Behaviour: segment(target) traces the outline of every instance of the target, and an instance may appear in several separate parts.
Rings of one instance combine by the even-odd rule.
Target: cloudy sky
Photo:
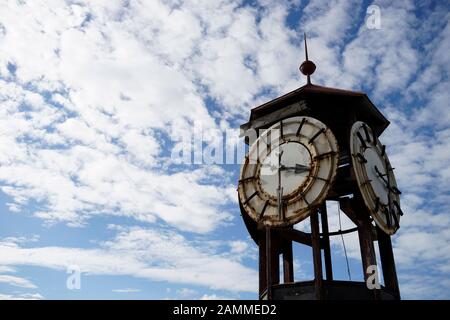
[[[131,0],[75,1],[0,0],[0,298],[75,299],[85,298],[136,299],[220,298],[257,299],[257,248],[249,238],[240,216],[235,192],[239,164],[181,164],[170,157],[181,138],[191,135],[193,124],[201,125],[207,137],[226,130],[235,130],[248,119],[250,109],[306,83],[297,68],[303,59],[302,34],[308,32],[310,57],[318,65],[312,81],[316,84],[364,91],[392,123],[382,136],[402,190],[403,226],[393,238],[402,298],[450,298],[450,111],[450,23],[449,4],[445,1],[309,1]],[[312,279],[311,250],[295,246],[297,280]],[[352,279],[362,279],[357,237],[349,235],[345,237]],[[348,279],[341,239],[333,239],[333,258],[337,279]],[[379,29],[367,28],[367,8],[377,4],[381,18]],[[68,271],[81,270],[81,289],[67,288]],[[331,229],[338,229],[338,210],[335,204],[329,203]],[[344,228],[352,225],[343,216]]]

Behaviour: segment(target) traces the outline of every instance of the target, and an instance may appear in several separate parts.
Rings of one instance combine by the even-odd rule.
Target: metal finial
[[[306,33],[304,33],[304,41],[305,55],[306,61],[309,61],[308,58],[307,41],[306,40]]]
[[[306,37],[306,33],[304,33],[304,40],[305,52],[305,56],[306,60],[300,65],[299,69],[301,72],[303,74],[307,76],[307,84],[311,84],[310,77],[311,74],[313,74],[316,68],[315,64],[311,61],[308,58],[308,54]]]

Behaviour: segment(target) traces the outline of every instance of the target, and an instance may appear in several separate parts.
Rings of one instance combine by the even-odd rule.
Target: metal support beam
[[[367,284],[368,277],[372,274],[368,274],[367,271],[370,266],[376,265],[376,257],[373,243],[372,234],[372,225],[369,218],[367,211],[361,210],[361,207],[359,207],[359,222],[358,231],[360,246],[364,279]],[[375,289],[371,291],[373,291],[373,299],[377,300],[380,299],[380,295],[379,290]]]
[[[377,228],[378,242],[382,267],[384,281],[385,287],[389,290],[395,295],[397,299],[401,299],[395,264],[391,240],[390,236],[382,231],[378,226]]]
[[[317,300],[323,300],[323,278],[321,257],[320,240],[319,222],[318,217],[318,213],[316,210],[311,213],[310,217],[311,229],[311,234],[313,257],[314,272],[315,278],[314,282],[315,288],[315,296]]]
[[[265,232],[265,239],[266,245],[265,244],[266,253],[266,267],[265,272],[266,276],[267,292],[267,300],[271,300],[272,298],[272,283],[273,285],[272,278],[272,244],[271,229],[270,227],[266,227]]]
[[[283,244],[283,271],[284,283],[287,283],[294,282],[293,258],[292,241],[287,241],[285,240]]]
[[[326,202],[325,200],[320,209],[321,220],[322,232],[322,241],[324,253],[324,258],[326,274],[326,279],[329,280],[333,280],[332,264],[330,244],[329,231],[327,213]]]
[[[293,241],[310,246],[311,246],[311,235],[307,233],[294,229],[290,228],[292,229],[288,229],[274,230],[273,231],[277,233],[277,235],[289,241]]]
[[[267,277],[266,270],[267,266],[266,261],[266,234],[263,232],[259,232],[259,239],[258,243],[259,249],[259,296],[260,298],[265,291],[266,291],[267,287]]]

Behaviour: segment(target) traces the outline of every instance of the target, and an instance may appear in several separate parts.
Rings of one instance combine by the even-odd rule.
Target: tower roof
[[[386,118],[371,101],[364,92],[346,90],[315,85],[313,84],[307,84],[299,88],[254,108],[251,111],[249,122],[242,125],[240,129],[256,128],[254,129],[265,128],[278,121],[278,115],[282,113],[284,117],[305,114],[315,115],[322,114],[327,118],[334,119],[349,115],[370,125],[375,132],[379,135],[384,131],[389,124],[389,122]]]

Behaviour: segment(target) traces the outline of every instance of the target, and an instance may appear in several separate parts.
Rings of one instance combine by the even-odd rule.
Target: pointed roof
[[[241,126],[242,129],[253,127],[251,123],[256,120],[268,115],[287,106],[303,101],[310,101],[320,99],[322,103],[311,104],[307,105],[314,111],[318,111],[323,108],[328,113],[334,113],[349,112],[347,106],[353,109],[360,119],[368,123],[376,132],[379,136],[390,123],[372,102],[364,92],[346,90],[310,84],[307,84],[299,88],[254,108],[251,111],[249,122]],[[321,106],[325,101],[328,106]]]

